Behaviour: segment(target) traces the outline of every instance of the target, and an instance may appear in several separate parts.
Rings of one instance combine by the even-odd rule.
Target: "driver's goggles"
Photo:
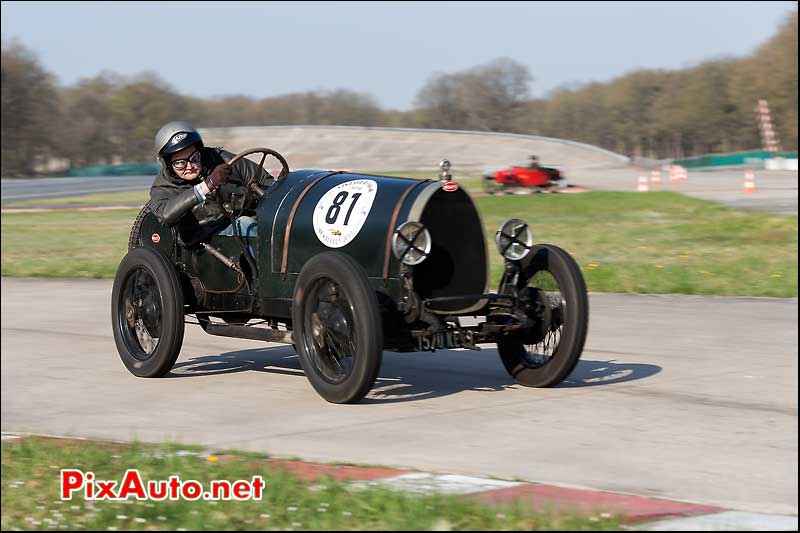
[[[178,159],[171,162],[172,167],[176,170],[182,170],[186,169],[189,163],[195,164],[199,164],[201,157],[201,152],[198,150],[193,153],[192,155],[187,158],[183,159]]]

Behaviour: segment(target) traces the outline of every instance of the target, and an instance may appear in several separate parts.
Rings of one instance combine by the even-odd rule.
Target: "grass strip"
[[[617,530],[621,521],[609,516],[578,516],[555,511],[535,512],[521,505],[487,507],[462,497],[404,493],[367,485],[356,491],[352,484],[326,477],[316,481],[301,481],[257,455],[232,452],[222,455],[203,454],[202,448],[170,444],[152,445],[140,444],[125,445],[80,441],[67,441],[30,437],[17,442],[2,442],[2,530],[22,529],[119,530],[292,530]],[[267,481],[262,499],[241,501],[139,501],[132,498],[124,501],[88,501],[76,492],[68,502],[60,499],[60,470],[65,468],[94,472],[96,480],[121,480],[127,469],[137,468],[144,482],[162,480],[176,474],[183,480],[197,480],[207,488],[212,480],[234,481],[260,475]]]
[[[51,206],[72,206],[117,205],[133,204],[144,205],[149,199],[149,191],[145,190],[138,190],[136,191],[128,191],[105,193],[99,193],[50,198],[41,198],[8,202],[2,203],[3,207]]]
[[[512,216],[530,222],[535,241],[556,244],[572,254],[580,266],[590,292],[663,293],[784,297],[797,297],[798,218],[741,210],[671,192],[635,193],[591,192],[578,194],[509,195],[479,197],[474,199],[483,219],[491,271],[490,288],[495,291],[502,269],[502,260],[494,245],[494,232],[503,221]],[[2,275],[87,278],[113,278],[117,266],[126,252],[128,234],[137,209],[110,211],[85,211],[63,210],[44,213],[3,213],[2,218]],[[454,238],[459,238],[458,227],[453,227]]]
[[[797,297],[798,216],[777,216],[766,213],[741,210],[671,192],[639,193],[591,192],[592,193],[481,197],[474,199],[482,216],[490,257],[492,286],[496,286],[504,265],[494,245],[494,232],[504,220],[515,216],[529,222],[535,243],[551,243],[567,250],[578,262],[590,292],[660,293]]]

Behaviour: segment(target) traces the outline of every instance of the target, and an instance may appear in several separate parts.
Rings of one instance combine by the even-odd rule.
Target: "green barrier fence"
[[[128,164],[108,165],[101,165],[82,168],[71,168],[65,171],[64,175],[68,177],[86,177],[109,176],[155,175],[159,173],[161,169],[159,163],[126,163]]]

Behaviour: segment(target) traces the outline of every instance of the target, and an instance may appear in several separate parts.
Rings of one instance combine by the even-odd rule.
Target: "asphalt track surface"
[[[578,369],[560,386],[546,390],[517,386],[503,369],[491,345],[479,352],[456,350],[410,354],[385,353],[381,374],[372,393],[359,405],[326,404],[310,387],[291,347],[210,336],[189,325],[182,353],[171,375],[161,379],[139,379],[129,374],[117,357],[110,326],[111,281],[2,278],[2,431],[114,439],[197,443],[219,448],[265,451],[278,456],[420,469],[434,472],[485,475],[679,500],[745,511],[797,515],[798,490],[797,383],[798,370],[797,299],[592,294],[589,338]]]
[[[154,176],[109,176],[107,177],[74,177],[3,180],[0,189],[3,203],[10,202],[63,197],[67,196],[140,190],[145,191],[149,189],[153,182]]]

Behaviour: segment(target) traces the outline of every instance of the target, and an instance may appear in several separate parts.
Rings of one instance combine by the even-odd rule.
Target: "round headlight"
[[[528,254],[533,243],[532,235],[527,223],[519,219],[512,218],[502,224],[496,234],[495,239],[499,253],[506,259],[515,261],[520,260]]]
[[[392,240],[392,247],[395,257],[408,265],[417,265],[427,258],[431,250],[432,240],[429,232],[422,223],[411,221],[403,224],[395,231]]]

